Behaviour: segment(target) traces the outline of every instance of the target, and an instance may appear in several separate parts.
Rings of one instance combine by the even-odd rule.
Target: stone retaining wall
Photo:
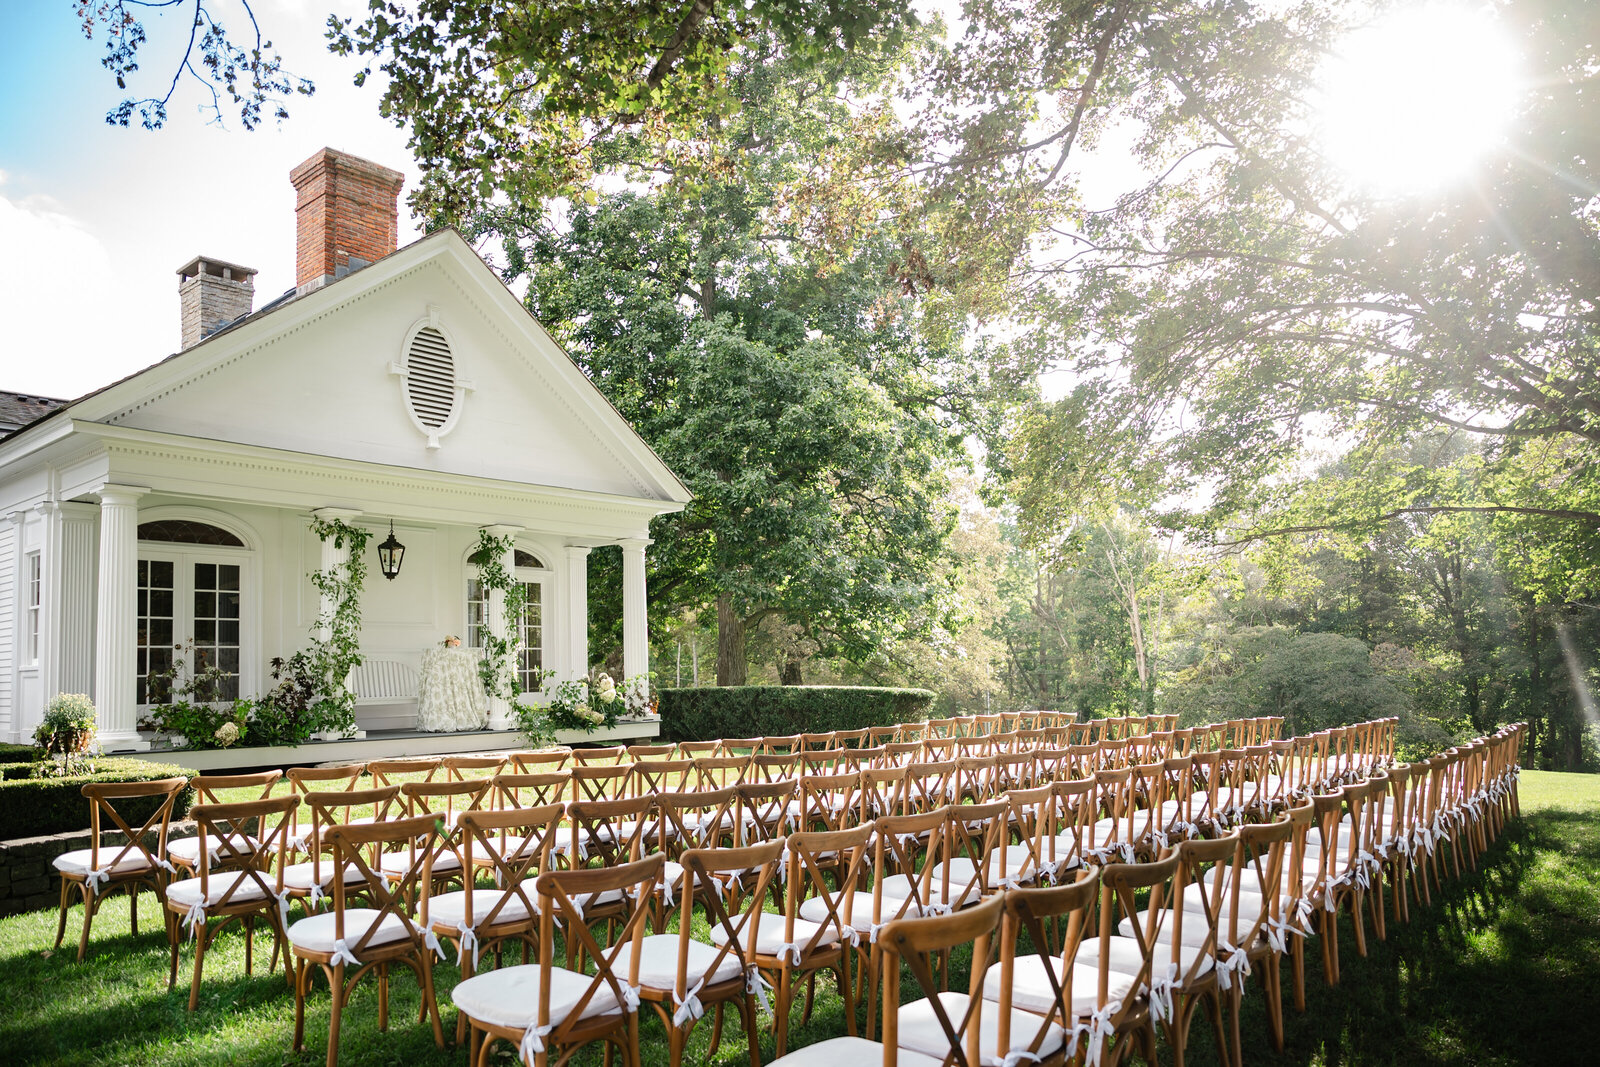
[[[0,841],[0,917],[45,908],[57,908],[60,898],[60,881],[53,866],[55,857],[70,851],[90,847],[90,833],[86,830],[46,836]],[[101,848],[120,848],[126,841],[125,835],[116,831],[105,831],[101,837]],[[175,824],[169,830],[169,841],[194,835],[193,823]],[[155,848],[157,835],[150,834],[147,847]]]

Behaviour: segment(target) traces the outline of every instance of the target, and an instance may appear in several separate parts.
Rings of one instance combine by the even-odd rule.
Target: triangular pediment
[[[335,283],[245,321],[152,368],[74,404],[73,418],[131,428],[437,472],[678,503],[690,499],[685,489],[457,233],[442,230]]]

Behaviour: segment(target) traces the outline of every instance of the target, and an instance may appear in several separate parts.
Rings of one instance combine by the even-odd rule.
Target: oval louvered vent
[[[447,341],[440,331],[430,326],[420,329],[416,334],[407,353],[405,394],[412,413],[419,423],[432,430],[438,430],[448,423],[455,407],[457,392],[455,363]]]

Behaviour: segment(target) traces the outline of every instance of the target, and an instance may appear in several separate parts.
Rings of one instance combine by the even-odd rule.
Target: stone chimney
[[[303,295],[397,250],[397,200],[404,174],[326,147],[292,170],[290,177],[297,193],[297,289]]]
[[[180,281],[179,289],[181,309],[181,348],[186,349],[199,342],[229,323],[251,313],[253,306],[253,280],[256,270],[208,257],[197,257],[177,271]]]

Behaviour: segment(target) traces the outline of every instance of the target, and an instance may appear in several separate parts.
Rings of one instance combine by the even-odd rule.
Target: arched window
[[[525,594],[525,605],[520,625],[521,644],[517,664],[519,683],[524,692],[538,691],[543,685],[542,673],[547,659],[546,609],[549,603],[547,582],[551,574],[540,557],[522,548],[514,550],[514,576],[522,586]],[[474,570],[467,582],[466,605],[466,645],[477,648],[484,647],[483,632],[487,617],[486,594]]]
[[[211,524],[188,520],[159,520],[142,523],[138,526],[138,540],[147,541],[243,548],[245,544],[235,534]]]

